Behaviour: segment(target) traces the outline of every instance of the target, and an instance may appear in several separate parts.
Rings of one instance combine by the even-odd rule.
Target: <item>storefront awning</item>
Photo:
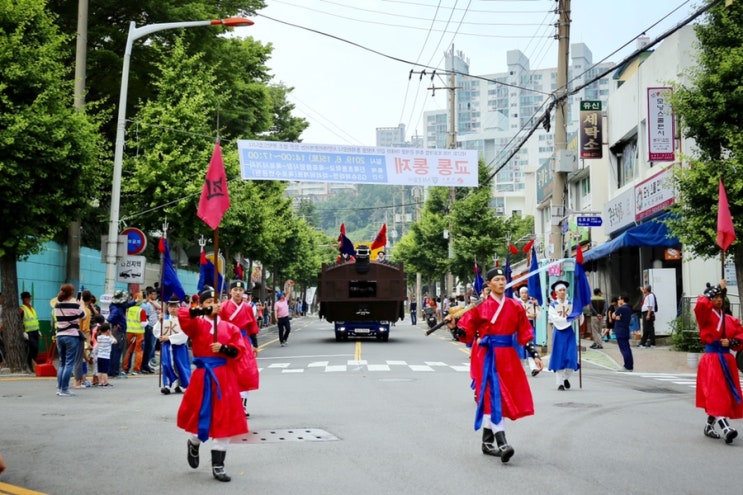
[[[667,227],[663,222],[670,214],[666,213],[658,217],[626,231],[617,237],[599,246],[588,251],[584,255],[584,261],[590,261],[602,258],[621,248],[628,247],[675,247],[680,246],[680,241],[676,237],[671,235]]]

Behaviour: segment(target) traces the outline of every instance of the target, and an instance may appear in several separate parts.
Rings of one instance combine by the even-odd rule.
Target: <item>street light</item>
[[[134,41],[140,38],[162,30],[203,26],[224,26],[228,27],[249,26],[254,24],[253,20],[237,17],[233,17],[225,19],[164,23],[147,25],[137,28],[134,21],[131,21],[124,55],[116,134],[109,227],[106,248],[106,274],[104,292],[112,295],[115,287],[117,249],[122,167],[125,136],[127,94],[128,90],[128,80],[132,47]]]

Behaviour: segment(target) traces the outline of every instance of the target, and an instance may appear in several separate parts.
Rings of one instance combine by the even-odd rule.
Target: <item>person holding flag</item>
[[[567,295],[568,282],[561,280],[554,283],[551,287],[556,296],[549,308],[549,318],[553,326],[553,345],[548,369],[555,372],[558,390],[562,391],[572,388],[569,379],[573,371],[579,370],[576,334],[571,323],[576,320],[583,321],[583,308],[590,304],[591,290],[583,266],[583,255],[581,246],[579,244],[576,254],[573,282],[574,282],[573,302],[568,300]]]
[[[705,410],[707,417],[703,435],[715,439],[724,438],[726,444],[730,444],[739,434],[729,423],[729,419],[743,419],[743,398],[735,358],[730,352],[743,349],[743,327],[738,319],[724,312],[723,307],[726,290],[726,282],[723,278],[717,286],[707,285],[703,295],[698,296],[694,311],[700,331],[700,338],[706,349],[699,362],[696,383],[696,406]],[[715,430],[715,425],[720,426],[721,434]]]
[[[161,393],[165,395],[172,393],[180,393],[189,386],[191,374],[191,362],[187,345],[188,337],[182,330],[177,316],[181,301],[177,295],[173,294],[167,302],[167,315],[154,325],[153,334],[161,344],[161,364],[162,382]]]
[[[476,431],[483,427],[482,454],[500,457],[502,463],[507,463],[514,454],[514,448],[508,444],[505,434],[505,418],[514,420],[534,414],[534,405],[528,381],[520,360],[513,345],[515,335],[518,343],[525,346],[536,362],[538,369],[543,369],[542,361],[532,341],[533,331],[523,307],[514,299],[505,296],[506,276],[504,268],[497,266],[488,270],[485,281],[492,292],[482,303],[466,312],[457,320],[455,315],[447,315],[445,319],[448,327],[459,340],[472,347],[471,368],[477,404],[474,427]]]
[[[241,403],[238,379],[240,361],[246,353],[251,353],[238,327],[218,317],[221,306],[215,290],[211,287],[207,287],[199,293],[200,308],[179,308],[177,316],[182,330],[191,339],[194,358],[193,363],[196,367],[191,378],[191,383],[185,392],[177,416],[177,425],[191,435],[187,442],[187,458],[189,466],[195,469],[199,466],[199,448],[201,443],[211,439],[212,444],[211,453],[213,478],[227,483],[232,479],[225,473],[224,466],[227,448],[232,437],[247,434],[248,428]]]
[[[240,329],[245,341],[246,347],[252,351],[244,355],[240,368],[240,394],[245,415],[249,417],[247,406],[248,392],[259,388],[259,376],[257,363],[255,357],[258,352],[257,334],[260,330],[254,316],[253,308],[243,297],[246,291],[247,285],[244,280],[233,280],[230,285],[230,298],[221,305],[220,318],[235,325]]]

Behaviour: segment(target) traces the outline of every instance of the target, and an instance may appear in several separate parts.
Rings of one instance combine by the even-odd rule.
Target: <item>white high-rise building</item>
[[[540,126],[518,153],[506,162],[506,158],[528,130],[536,125],[556,89],[557,68],[531,70],[529,59],[519,49],[507,52],[507,71],[479,76],[469,76],[470,63],[463,53],[449,51],[446,55],[446,69],[459,72],[455,78],[456,110],[455,121],[457,147],[478,150],[492,171],[499,169],[492,182],[495,197],[493,207],[496,214],[508,216],[515,213],[534,214],[537,205],[533,194],[526,194],[526,174],[534,171],[546,160],[551,160],[554,152],[553,134]],[[592,67],[592,55],[585,43],[571,44],[571,64],[568,77],[570,89],[577,87],[613,65],[609,62]],[[568,107],[568,134],[574,133],[578,126],[578,101],[583,100],[600,100],[605,103],[609,96],[609,76],[605,76],[569,98]],[[445,148],[449,127],[448,110],[425,112],[425,147]],[[554,121],[554,115],[550,115],[550,127]]]

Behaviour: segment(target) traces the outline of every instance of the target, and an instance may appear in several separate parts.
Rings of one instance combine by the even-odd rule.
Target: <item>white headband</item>
[[[566,285],[562,283],[559,283],[554,286],[555,291],[562,289],[567,289],[567,287]]]

